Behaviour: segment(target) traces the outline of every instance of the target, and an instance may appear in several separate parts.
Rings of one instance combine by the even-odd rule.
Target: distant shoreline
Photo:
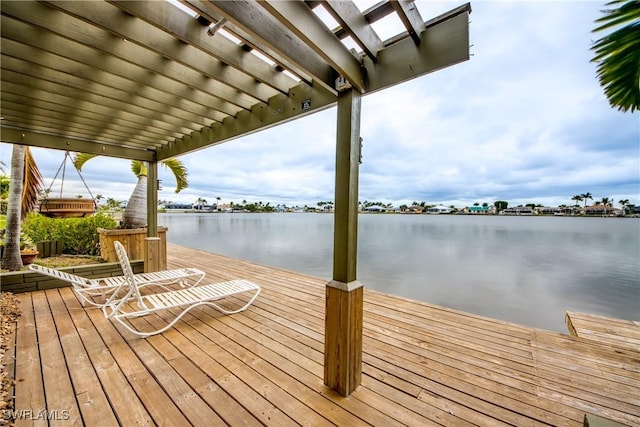
[[[426,212],[420,213],[398,212],[391,211],[381,212],[375,212],[359,211],[358,214],[369,215],[402,215],[415,216],[419,215],[432,216],[466,216],[489,217],[549,217],[558,218],[558,217],[571,218],[640,218],[639,214],[625,215],[600,215],[596,214],[586,215],[582,214],[578,215],[566,215],[544,214],[534,213],[536,214],[511,214],[489,213],[467,213],[463,212],[451,213],[430,213]],[[248,211],[244,210],[222,211],[208,210],[188,209],[159,209],[157,214],[170,213],[194,214],[198,213],[209,214],[292,214],[300,213],[311,214],[333,214],[333,211]]]

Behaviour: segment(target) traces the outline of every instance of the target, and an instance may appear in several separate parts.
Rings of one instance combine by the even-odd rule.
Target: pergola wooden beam
[[[198,67],[205,68],[207,72],[211,73],[211,69],[220,68],[220,72],[215,77],[241,90],[251,90],[259,82],[285,95],[295,81],[288,76],[223,36],[209,36],[205,25],[186,14],[176,14],[173,6],[166,2],[153,2],[111,1],[123,10],[157,27],[159,32],[168,32],[196,50],[200,51],[199,56],[196,52],[194,58]],[[219,64],[203,64],[203,52],[219,60]],[[239,71],[246,76],[245,80],[250,78],[254,81],[238,81],[233,85],[234,80],[240,80],[229,69]],[[265,98],[256,91],[255,96],[265,102],[274,94],[272,90]],[[186,49],[182,47],[175,53],[175,58],[179,59],[183,56]],[[164,49],[161,43],[160,48]]]
[[[270,0],[272,1],[263,0],[258,3],[266,8],[272,15],[277,17],[281,24],[293,33],[335,70],[342,77],[349,81],[351,85],[362,93],[366,92],[366,85],[365,76],[359,61],[322,22],[304,2]]]
[[[414,1],[406,0],[391,0],[390,3],[408,32],[415,44],[421,44],[421,34],[425,27],[424,22],[416,6]]]
[[[327,2],[322,5],[336,21],[340,24],[341,28],[339,31],[344,31],[345,35],[349,36],[362,48],[365,53],[372,61],[376,62],[377,52],[384,47],[382,42],[365,17],[352,2]]]
[[[291,89],[288,96],[277,95],[272,98],[266,106],[260,106],[249,112],[241,112],[234,118],[229,118],[220,123],[215,123],[211,126],[185,136],[170,143],[158,150],[158,159],[161,160],[175,156],[180,152],[196,150],[221,143],[256,131],[287,122],[302,115],[310,114],[328,108],[336,103],[336,98],[322,86],[309,86],[302,83]]]
[[[56,135],[24,129],[14,128],[7,126],[2,126],[2,142],[14,144],[18,144],[69,151],[108,156],[110,157],[146,161],[154,161],[155,157],[155,152],[150,150],[142,150],[126,149],[122,147],[97,140],[92,140],[67,137],[63,137]]]
[[[462,7],[457,14],[425,28],[421,35],[421,41],[419,45],[415,44],[411,38],[405,38],[387,47],[379,53],[375,64],[367,58],[363,59],[368,72],[368,94],[394,85],[438,70],[469,59],[469,42],[468,17],[470,9]]]
[[[282,24],[264,8],[256,2],[250,1],[234,2],[230,1],[208,2],[195,0],[184,1],[205,16],[228,16],[228,24],[225,24],[231,31],[243,38],[248,45],[252,47],[260,46],[260,50],[279,64],[310,82],[319,83],[329,90],[334,90],[335,71],[294,33],[286,26]]]

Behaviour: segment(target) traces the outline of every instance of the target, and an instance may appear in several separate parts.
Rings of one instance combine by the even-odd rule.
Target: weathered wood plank
[[[73,385],[77,403],[81,412],[83,423],[87,425],[116,426],[118,422],[97,377],[93,366],[86,352],[81,339],[58,292],[49,290],[46,294],[51,311],[56,313],[55,320],[59,338]]]
[[[128,343],[110,321],[105,318],[101,310],[94,309],[87,309],[86,311],[95,327],[99,330],[103,340],[117,364],[150,415],[156,424],[179,425],[188,425],[188,420],[151,374],[137,356]]]
[[[53,314],[49,306],[45,292],[56,292],[52,291],[41,291],[32,294],[35,320],[38,337],[38,342],[46,402],[46,408],[45,416],[51,418],[49,421],[50,425],[75,424],[82,424],[82,417],[74,393],[69,372],[61,345]]]
[[[14,410],[18,416],[16,420],[16,426],[30,425],[37,426],[45,426],[49,423],[43,419],[32,420],[20,415],[27,413],[25,411],[37,411],[46,409],[44,386],[41,365],[33,306],[32,295],[28,293],[18,295],[21,314],[16,331],[16,357],[19,351],[19,356],[16,360],[16,370],[15,403]]]
[[[60,291],[81,340],[95,370],[101,386],[108,398],[115,414],[122,425],[149,425],[153,423],[152,419],[134,390],[118,365],[113,355],[105,344],[99,332],[91,321],[85,310],[71,289],[67,288]],[[100,311],[95,309],[87,309],[91,311]]]
[[[590,339],[614,346],[633,350],[640,351],[640,324],[631,320],[615,319],[602,316],[571,311],[567,311],[565,318],[569,331],[573,336]]]

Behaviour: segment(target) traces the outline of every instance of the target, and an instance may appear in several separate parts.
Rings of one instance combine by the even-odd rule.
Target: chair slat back
[[[70,282],[72,285],[83,288],[86,288],[94,286],[90,280],[86,278],[70,273],[61,271],[47,267],[42,266],[34,264],[30,264],[29,269],[54,278],[65,281]]]
[[[135,298],[140,305],[144,306],[138,287],[137,287],[133,271],[125,248],[120,241],[114,241],[114,244],[117,256],[127,284],[130,288],[129,293],[131,297]]]

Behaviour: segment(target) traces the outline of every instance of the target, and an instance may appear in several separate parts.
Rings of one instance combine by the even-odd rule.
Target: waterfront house
[[[539,207],[537,210],[538,213],[542,215],[558,215],[562,213],[562,211],[560,207],[550,207],[547,206],[543,207]]]
[[[438,205],[427,209],[427,213],[432,214],[448,214],[452,212],[452,209],[441,204]]]
[[[533,208],[529,207],[517,206],[519,207],[513,207],[505,209],[500,212],[501,215],[511,215],[522,216],[524,215],[529,216],[534,214],[534,212]]]
[[[622,210],[614,207],[600,204],[598,205],[594,205],[585,207],[582,211],[583,215],[588,216],[622,216],[623,214]]]
[[[404,213],[415,214],[422,214],[424,210],[425,209],[421,206],[417,205],[413,205],[404,210]]]
[[[466,208],[467,212],[467,213],[474,214],[486,214],[490,213],[490,208],[487,204],[483,206],[473,206]]]
[[[372,205],[374,206],[369,206],[364,209],[367,212],[373,213],[377,213],[386,212],[386,208],[376,205]]]

